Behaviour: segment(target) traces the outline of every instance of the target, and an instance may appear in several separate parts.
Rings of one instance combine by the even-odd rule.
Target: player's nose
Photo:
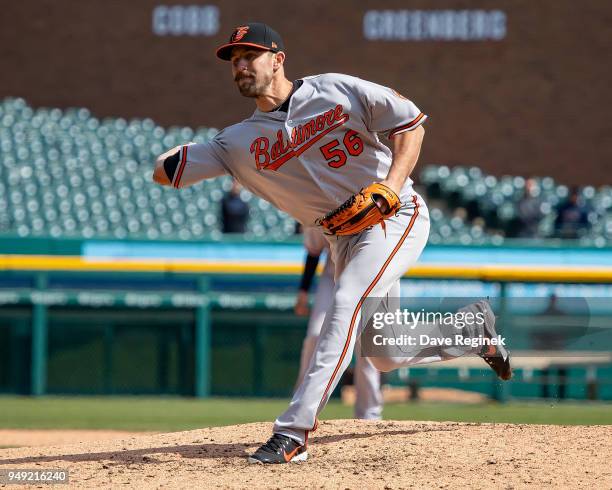
[[[234,68],[238,71],[244,71],[248,68],[248,64],[247,60],[243,57],[242,57],[235,59],[233,62]]]

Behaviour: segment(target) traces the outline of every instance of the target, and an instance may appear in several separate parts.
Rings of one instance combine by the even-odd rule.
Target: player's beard
[[[264,94],[272,79],[272,75],[268,76],[262,75],[262,80],[258,81],[256,76],[252,75],[245,76],[242,76],[235,81],[242,96],[252,98],[256,98]]]

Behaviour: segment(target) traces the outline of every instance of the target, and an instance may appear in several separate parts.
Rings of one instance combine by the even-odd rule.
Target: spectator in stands
[[[533,179],[527,179],[525,185],[525,193],[517,207],[517,216],[519,224],[518,236],[524,238],[536,238],[538,235],[540,222],[543,217],[542,208],[542,201],[540,197],[540,190],[537,182]]]
[[[240,192],[242,187],[238,182],[234,180],[230,191],[226,193],[221,202],[222,222],[222,229],[223,233],[244,233],[246,230],[246,225],[249,214],[249,206],[240,196]]]
[[[588,226],[588,212],[585,206],[580,202],[577,188],[573,188],[566,202],[561,205],[557,210],[557,216],[555,222],[555,235],[560,238],[577,239]]]

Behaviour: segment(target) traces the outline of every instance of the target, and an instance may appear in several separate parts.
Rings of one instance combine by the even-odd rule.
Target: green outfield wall
[[[298,370],[301,344],[307,320],[292,314],[303,254],[300,243],[246,243],[231,241],[215,244],[169,243],[173,250],[199,246],[210,254],[226,254],[238,246],[241,261],[225,256],[185,258],[177,262],[151,257],[97,257],[84,254],[86,242],[79,240],[61,242],[14,239],[0,243],[0,362],[0,392],[36,395],[55,394],[167,394],[202,397],[213,395],[258,396],[289,396]],[[428,259],[403,279],[403,290],[438,294],[442,291],[471,289],[481,296],[497,297],[511,305],[523,296],[547,294],[551,291],[601,299],[605,307],[612,295],[607,261],[609,250],[562,249],[557,244],[526,248],[516,244],[506,249],[465,247],[460,256],[452,247],[432,247]],[[483,362],[482,369],[414,370],[389,374],[387,382],[399,385],[448,386],[479,391],[498,398],[556,396],[579,399],[612,399],[612,367],[577,365],[564,371],[525,370],[502,392]],[[566,316],[560,319],[547,315],[515,312],[513,318],[500,317],[499,324],[515,349],[541,349],[543,342],[562,331],[575,331],[583,320]],[[578,349],[611,353],[610,312],[602,307],[589,311],[589,329]],[[527,255],[541,256],[537,264],[511,264]],[[543,389],[544,377],[563,376],[565,386],[560,394],[559,380],[549,380],[546,393]],[[492,265],[489,259],[476,263],[470,255],[507,260]],[[107,250],[103,241],[98,250]],[[455,263],[444,262],[455,256]]]

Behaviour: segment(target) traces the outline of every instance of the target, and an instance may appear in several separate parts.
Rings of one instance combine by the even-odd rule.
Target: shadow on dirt
[[[224,458],[245,457],[256,449],[262,442],[226,444],[208,443],[194,443],[194,444],[129,450],[125,448],[113,451],[60,455],[46,455],[7,459],[2,459],[0,453],[0,465],[9,465],[52,462],[56,461],[77,462],[99,461],[107,463],[102,467],[139,464],[157,464],[163,462],[155,458],[155,455],[172,454],[177,454],[184,458]],[[397,430],[382,430],[372,433],[349,433],[315,437],[310,440],[312,444],[321,445],[350,440],[364,439],[383,436],[387,438],[394,436],[403,436],[426,432],[445,431],[451,431],[457,429],[445,427],[425,427],[421,429]]]

